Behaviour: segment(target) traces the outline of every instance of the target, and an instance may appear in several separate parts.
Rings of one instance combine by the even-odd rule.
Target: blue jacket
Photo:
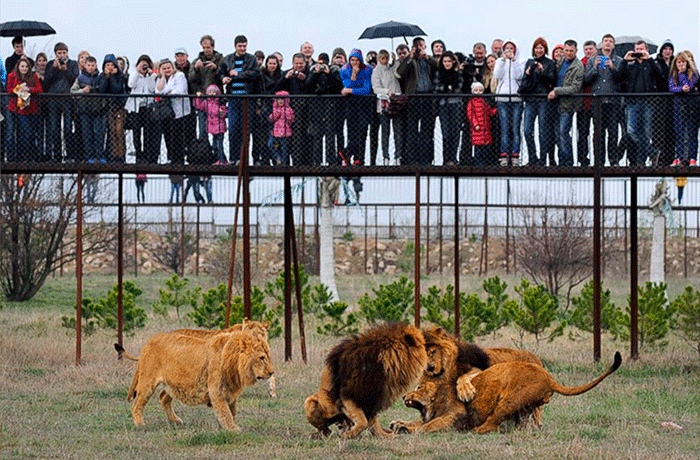
[[[364,64],[364,63],[361,51],[355,49],[350,53],[349,58],[356,57],[360,60],[362,68],[353,82],[352,77],[352,68],[349,63],[344,66],[340,69],[340,77],[345,88],[350,88],[353,90],[352,95],[367,95],[372,94],[372,86],[371,82],[372,68]]]

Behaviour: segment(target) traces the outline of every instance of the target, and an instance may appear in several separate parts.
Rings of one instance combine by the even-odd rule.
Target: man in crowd
[[[580,92],[583,79],[583,66],[580,60],[576,57],[577,49],[577,42],[570,39],[564,42],[564,55],[557,63],[557,85],[548,95],[548,100],[553,100],[559,97],[574,94]],[[573,152],[571,132],[573,116],[580,106],[581,100],[577,98],[564,98],[559,101],[560,122],[559,127],[559,165],[563,167],[573,167]]]
[[[175,60],[174,64],[175,68],[183,73],[188,80],[188,94],[193,95],[195,94],[192,83],[189,81],[188,76],[192,68],[188,58],[188,54],[185,49],[181,47],[175,50]],[[196,138],[197,121],[195,113],[191,110],[192,104],[192,99],[188,99],[185,103],[190,105],[190,114],[186,115],[184,141],[186,145],[182,147],[188,148],[190,145],[192,140]]]
[[[645,164],[647,158],[655,159],[657,157],[653,153],[651,144],[652,126],[652,114],[653,108],[647,96],[640,97],[626,97],[627,132],[634,144],[628,152],[628,162],[630,166],[640,166]],[[642,40],[635,42],[634,51],[628,51],[623,58],[627,63],[627,78],[626,93],[655,93],[659,90],[657,84],[662,75],[656,61],[650,57],[647,43]]]
[[[494,39],[491,45],[491,52],[499,57],[503,56],[502,55],[503,47],[503,40],[498,38]]]
[[[615,40],[611,34],[605,34],[602,39],[600,54],[596,55],[594,59],[589,59],[585,68],[584,83],[591,85],[592,93],[599,95],[604,94],[616,95],[621,93],[621,86],[625,79],[627,67],[626,61],[614,54]],[[618,124],[622,122],[621,111],[621,97],[616,97],[602,99],[601,110],[602,119],[601,128],[603,132],[607,131],[607,150],[603,136],[601,136],[601,161],[605,161],[606,151],[610,166],[619,166],[620,154],[618,147]]]
[[[70,142],[72,135],[72,100],[68,98],[49,99],[46,105],[48,110],[48,142],[45,160],[62,161],[62,154],[61,126],[62,124],[63,140]],[[55,58],[52,63],[47,65],[44,83],[45,93],[68,94],[70,89],[78,75],[78,62],[68,58],[68,48],[65,43],[59,42],[54,47]],[[66,145],[67,150],[74,147]]]
[[[589,137],[592,114],[590,98],[585,98],[582,103],[580,109],[577,113],[577,153],[580,166],[587,167],[590,165],[589,150]],[[588,40],[583,44],[584,57],[580,60],[585,69],[588,61],[594,59],[597,53],[596,43],[592,40]],[[591,93],[591,85],[584,83],[580,92],[587,93]]]
[[[314,47],[309,41],[303,43],[300,47],[300,52],[304,57],[305,62],[306,66],[306,70],[307,76],[309,72],[309,68],[317,62],[313,59]]]
[[[430,165],[434,159],[434,142],[435,112],[432,99],[427,97],[415,97],[409,99],[406,131],[407,143],[406,147],[407,155],[402,157],[402,163],[407,164],[413,164]],[[431,94],[433,90],[433,82],[437,68],[435,63],[427,54],[425,41],[419,37],[413,39],[413,45],[409,57],[400,63],[396,72],[400,80],[404,81],[403,88],[406,94],[413,95]]]
[[[12,45],[14,50],[13,54],[7,57],[5,61],[5,69],[8,74],[14,71],[17,62],[24,56],[30,63],[33,68],[34,62],[30,57],[25,54],[24,49],[24,40],[22,36],[15,36],[12,40]]]
[[[193,62],[188,75],[188,82],[194,93],[198,95],[206,93],[206,88],[212,84],[220,86],[220,82],[217,76],[217,72],[223,58],[222,54],[216,51],[214,38],[210,35],[205,35],[199,40],[202,50]],[[207,139],[207,115],[205,111],[197,109],[196,114],[198,120],[199,138]]]
[[[228,95],[238,95],[253,94],[255,90],[255,85],[260,75],[260,68],[257,63],[255,56],[246,52],[247,48],[247,37],[240,35],[234,38],[235,52],[223,58],[219,68],[218,74]],[[249,123],[253,105],[252,101],[248,110],[244,115],[244,99],[234,98],[229,101],[229,154],[231,163],[237,164],[240,160],[241,148],[243,140],[242,133],[243,117],[247,115]]]

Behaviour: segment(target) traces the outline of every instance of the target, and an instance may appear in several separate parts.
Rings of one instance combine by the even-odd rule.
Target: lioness
[[[251,320],[244,318],[242,323],[235,324],[226,329],[218,330],[181,329],[169,332],[168,334],[185,335],[200,338],[206,340],[217,334],[230,332],[241,331],[245,330],[250,332],[256,336],[267,341],[269,325],[269,322],[262,322]],[[268,380],[268,393],[271,398],[276,398],[276,380],[273,374]],[[128,354],[120,345],[115,344],[118,354],[118,359],[126,358],[131,360],[138,361],[138,359]]]
[[[537,364],[521,362],[511,362],[496,364],[473,377],[472,382],[476,388],[476,397],[467,405],[457,400],[455,390],[444,380],[427,380],[422,382],[416,390],[405,395],[404,400],[406,406],[418,409],[421,413],[421,420],[412,422],[393,421],[390,427],[396,433],[443,431],[453,429],[463,431],[472,429],[478,433],[485,433],[496,430],[502,422],[512,419],[519,428],[525,424],[532,409],[548,403],[551,396],[554,392],[567,396],[582,394],[590,390],[619,368],[621,361],[620,353],[616,352],[612,366],[594,381],[577,387],[565,387],[556,382],[546,370]]]
[[[214,334],[207,339],[184,334],[163,333],[154,335],[142,348],[132,383],[128,391],[127,400],[132,401],[132,413],[135,426],[144,425],[143,408],[159,384],[164,384],[165,388],[160,395],[161,404],[169,420],[175,423],[183,423],[172,408],[172,399],[176,398],[189,405],[207,404],[214,408],[218,421],[225,430],[240,431],[240,427],[235,423],[236,405],[237,398],[244,388],[273,375],[273,369],[266,340],[247,331]]]
[[[304,408],[307,419],[318,431],[314,436],[324,436],[330,434],[330,425],[340,423],[345,428],[340,435],[349,438],[356,436],[367,428],[376,436],[389,436],[393,434],[378,425],[377,414],[388,407],[416,381],[424,370],[427,359],[423,334],[414,326],[403,324],[385,324],[342,341],[332,349],[326,358],[319,391],[305,400]]]

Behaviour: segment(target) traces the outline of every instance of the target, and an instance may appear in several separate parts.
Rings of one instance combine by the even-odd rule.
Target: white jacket
[[[129,76],[128,85],[131,90],[131,95],[151,94],[155,94],[156,78],[155,74],[145,76],[138,72],[134,72]],[[135,112],[139,110],[140,106],[149,104],[153,102],[155,98],[129,97],[125,105],[125,109],[129,112]]]
[[[516,47],[514,60],[506,59],[504,56],[497,59],[494,70],[494,76],[498,81],[496,94],[517,94],[525,69],[525,62],[518,59],[519,51],[516,44],[511,40],[504,41],[504,48],[507,43],[513,43]],[[515,97],[497,97],[496,102],[520,102],[522,99]]]
[[[171,94],[175,95],[180,94],[187,95],[188,88],[187,79],[184,74],[184,73],[179,70],[167,80],[162,90],[158,90],[156,85],[155,93],[167,95]],[[183,98],[170,98],[176,119],[189,115],[191,111],[191,103],[188,97]],[[156,84],[161,80],[159,79]]]
[[[381,114],[381,98],[387,99],[390,93],[399,94],[401,93],[399,81],[395,74],[395,72],[398,67],[399,62],[397,60],[392,66],[377,64],[373,70],[371,79],[373,92],[378,96],[377,105],[377,111]]]

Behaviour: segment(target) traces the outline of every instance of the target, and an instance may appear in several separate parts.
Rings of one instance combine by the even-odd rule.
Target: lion
[[[326,436],[330,434],[330,426],[336,423],[341,425],[341,436],[348,438],[355,437],[368,428],[373,435],[387,437],[393,434],[379,426],[377,418],[378,413],[388,408],[417,381],[425,368],[427,360],[424,337],[419,329],[408,324],[388,323],[343,340],[331,350],[325,360],[319,391],[306,399],[304,406],[307,421],[319,430],[313,436]]]
[[[622,362],[620,353],[616,352],[613,363],[610,368],[590,383],[574,387],[560,385],[541,365],[525,362],[509,362],[496,364],[474,376],[472,382],[476,388],[476,396],[470,403],[465,404],[457,399],[455,390],[447,382],[439,380],[425,380],[413,391],[404,396],[404,405],[420,410],[422,420],[411,422],[392,422],[390,427],[395,433],[444,431],[451,430],[464,431],[473,430],[477,433],[486,433],[497,430],[500,424],[507,420],[513,420],[518,428],[525,426],[533,408],[540,407],[547,403],[554,392],[567,396],[578,395],[589,391],[618,369]]]
[[[228,431],[242,431],[235,421],[237,398],[244,388],[272,376],[274,372],[267,341],[249,331],[236,331],[214,334],[207,338],[184,334],[163,333],[154,335],[144,346],[138,358],[130,357],[139,361],[126,400],[132,402],[132,415],[135,426],[144,426],[143,408],[159,385],[164,384],[165,388],[160,394],[161,404],[170,422],[181,424],[182,420],[176,415],[172,407],[172,399],[176,398],[188,405],[206,404],[211,405],[221,426]],[[126,352],[115,344],[116,349],[127,356]]]
[[[217,334],[238,331],[248,331],[266,341],[268,336],[269,322],[262,322],[251,320],[244,318],[242,323],[233,325],[226,329],[220,330],[181,329],[169,332],[170,334],[190,336],[205,339],[205,340]],[[268,393],[271,398],[276,398],[276,380],[273,374],[268,380]],[[115,344],[118,354],[118,359],[126,358],[138,362],[138,358],[134,357],[127,353],[121,345]]]

